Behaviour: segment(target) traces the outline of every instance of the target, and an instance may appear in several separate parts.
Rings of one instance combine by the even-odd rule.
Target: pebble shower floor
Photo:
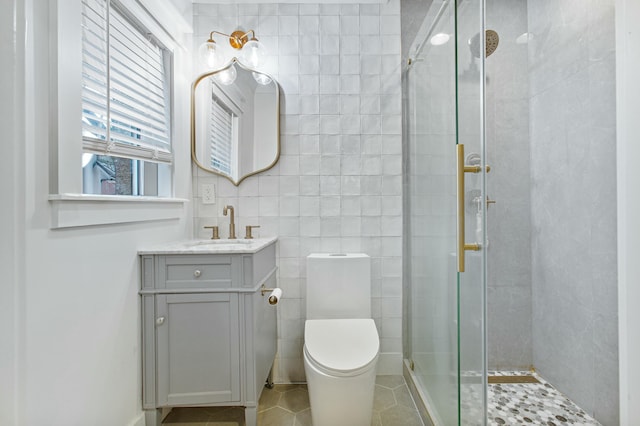
[[[551,385],[535,373],[523,372],[500,372],[490,372],[489,376],[510,376],[533,375],[540,383],[502,383],[489,385],[488,402],[488,425],[524,425],[528,424],[535,425],[557,426],[566,425],[601,425]]]

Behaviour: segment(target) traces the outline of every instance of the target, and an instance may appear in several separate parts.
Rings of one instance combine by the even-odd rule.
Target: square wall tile
[[[238,25],[250,24],[269,51],[268,61],[263,70],[276,78],[281,87],[281,155],[275,167],[248,179],[237,187],[224,179],[194,169],[194,235],[206,237],[201,226],[215,224],[225,227],[230,219],[222,215],[221,205],[232,204],[237,210],[238,226],[257,223],[259,236],[277,235],[277,281],[285,293],[278,313],[278,354],[275,365],[276,381],[305,381],[300,347],[304,331],[306,256],[314,252],[364,252],[372,256],[372,300],[384,350],[395,353],[401,360],[401,346],[398,302],[402,295],[402,244],[401,229],[402,211],[401,64],[399,0],[390,0],[390,4],[256,4],[196,5],[194,23],[197,33],[205,35],[213,28],[235,29]],[[205,182],[215,183],[217,192],[216,205],[202,205],[197,187]]]

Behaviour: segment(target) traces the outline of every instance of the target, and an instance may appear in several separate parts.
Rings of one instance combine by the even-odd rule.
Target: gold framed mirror
[[[224,68],[202,74],[194,80],[191,90],[191,150],[193,162],[202,169],[229,179],[236,186],[248,177],[272,168],[278,161],[280,154],[280,91],[278,82],[272,77],[243,65],[234,57]]]

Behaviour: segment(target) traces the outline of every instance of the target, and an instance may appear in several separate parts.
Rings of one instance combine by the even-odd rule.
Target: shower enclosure
[[[486,410],[485,289],[486,254],[484,237],[486,200],[485,185],[483,83],[485,38],[481,37],[482,10],[480,2],[435,2],[431,9],[430,24],[424,33],[425,41],[417,50],[405,79],[409,151],[408,162],[409,182],[407,195],[409,231],[407,252],[410,266],[411,298],[407,355],[416,381],[431,416],[438,425],[474,424],[472,420],[481,418]]]
[[[405,189],[405,360],[412,381],[434,425],[475,425],[496,424],[490,376],[536,371],[605,425],[617,423],[617,383],[615,209],[615,142],[613,1],[607,0],[576,6],[575,2],[548,0],[434,0],[409,54],[410,62],[403,77],[404,91],[406,184]],[[582,420],[587,424],[599,424],[594,420]]]

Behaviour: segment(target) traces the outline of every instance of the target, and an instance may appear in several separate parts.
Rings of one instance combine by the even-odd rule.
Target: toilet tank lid
[[[379,351],[379,337],[373,319],[324,319],[320,320],[306,320],[305,325],[305,347],[307,352],[314,360],[325,368],[339,372],[347,372],[362,368],[374,360]]]
[[[308,258],[337,258],[335,257],[342,258],[365,258],[370,257],[364,253],[312,253],[308,255]]]

